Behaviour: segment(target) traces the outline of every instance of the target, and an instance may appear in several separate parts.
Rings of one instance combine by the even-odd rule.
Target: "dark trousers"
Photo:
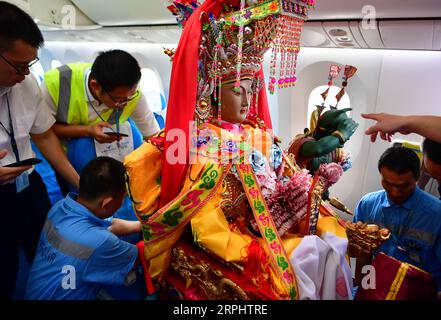
[[[11,299],[15,286],[17,276],[19,253],[20,246],[25,253],[28,262],[32,263],[37,247],[40,235],[42,229],[51,205],[46,188],[39,174],[34,170],[29,176],[29,186],[19,193],[16,193],[16,184],[0,185],[0,219],[2,227],[0,233],[0,242],[2,247],[0,269],[0,299]]]

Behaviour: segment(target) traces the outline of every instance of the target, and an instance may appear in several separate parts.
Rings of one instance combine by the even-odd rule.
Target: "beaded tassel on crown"
[[[315,6],[315,0],[284,0],[279,2],[279,11],[281,16],[277,21],[276,27],[274,32],[275,38],[273,45],[270,66],[270,77],[268,87],[270,94],[274,94],[276,82],[280,89],[281,88],[291,87],[295,85],[297,79],[296,75],[297,59],[300,48],[300,42],[302,26],[307,19],[310,8]],[[278,81],[276,78],[277,69],[279,69],[279,76]],[[280,54],[280,62],[277,67],[277,61]]]

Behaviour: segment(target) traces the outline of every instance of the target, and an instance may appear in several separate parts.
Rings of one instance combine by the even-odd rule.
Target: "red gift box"
[[[427,300],[436,299],[437,293],[437,284],[434,278],[427,272],[411,264],[402,262],[383,253],[379,253],[372,261],[372,265],[375,269],[375,289],[365,289],[360,287],[355,297],[356,300]]]

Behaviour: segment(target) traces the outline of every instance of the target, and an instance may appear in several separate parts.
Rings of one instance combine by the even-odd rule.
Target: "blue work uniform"
[[[136,246],[122,240],[107,230],[111,223],[97,217],[85,207],[76,201],[76,195],[70,192],[67,197],[59,202],[50,210],[40,238],[36,255],[31,268],[26,290],[26,299],[40,299],[47,300],[52,299],[85,300],[96,299],[98,293],[102,286],[107,284],[116,285],[122,285],[127,275],[132,269],[137,258],[138,252]]]
[[[386,191],[379,191],[367,194],[360,201],[355,211],[354,222],[361,221],[378,225],[382,228],[388,228],[391,232],[391,237],[382,246],[378,248],[378,252],[382,252],[403,262],[407,262],[416,266],[432,274],[436,280],[438,285],[438,291],[441,291],[441,201],[435,197],[423,191],[418,186],[410,197],[402,204],[396,205],[388,199]]]

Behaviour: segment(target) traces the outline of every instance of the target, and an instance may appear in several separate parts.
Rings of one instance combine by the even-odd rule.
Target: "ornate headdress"
[[[267,128],[271,128],[271,123],[265,90],[259,90],[263,82],[262,63],[264,53],[272,47],[273,51],[271,65],[270,92],[274,92],[275,75],[277,67],[277,58],[281,56],[279,84],[291,85],[300,41],[300,25],[306,19],[308,10],[314,4],[314,0],[210,0],[203,1],[190,0],[175,0],[167,7],[177,18],[179,24],[184,27],[178,47],[174,54],[167,114],[166,131],[178,128],[189,134],[188,123],[194,120],[201,125],[217,114],[219,120],[221,103],[218,87],[227,82],[234,82],[238,89],[241,79],[252,79],[255,87],[250,114],[264,122]],[[179,193],[180,185],[176,180],[182,181],[186,170],[186,165],[176,164],[172,165],[164,161],[162,181],[161,206],[170,201]],[[165,141],[164,157],[168,148],[175,141]]]
[[[219,123],[221,113],[220,88],[222,84],[233,82],[238,90],[240,86],[240,80],[248,79],[253,81],[254,95],[249,113],[256,115],[255,106],[258,102],[257,96],[263,83],[261,68],[263,57],[271,44],[272,38],[271,33],[274,33],[274,24],[268,23],[266,28],[259,28],[259,22],[273,20],[271,16],[264,17],[260,20],[240,20],[240,17],[250,16],[244,0],[242,0],[240,10],[235,12],[235,7],[226,8],[224,15],[215,20],[211,13],[202,13],[203,28],[199,54],[199,72],[198,103],[196,107],[196,112],[201,122],[208,120],[202,115],[208,115],[203,113],[204,109],[210,102],[213,93]]]

